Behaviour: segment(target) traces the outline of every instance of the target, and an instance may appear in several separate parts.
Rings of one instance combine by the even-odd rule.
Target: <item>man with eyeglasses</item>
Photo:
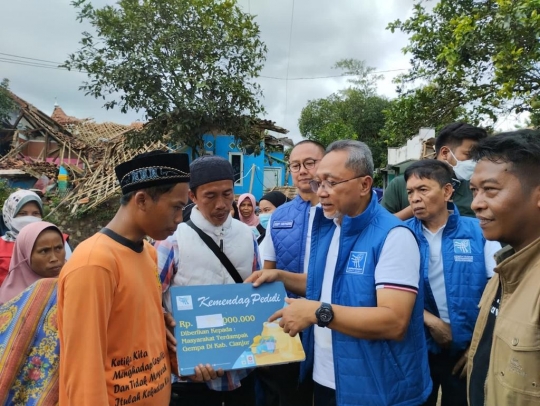
[[[374,166],[371,152],[365,143],[351,140],[343,140],[332,143],[318,166],[315,179],[310,182],[313,191],[317,191],[322,208],[317,210],[313,225],[309,273],[296,274],[279,270],[257,271],[246,280],[257,286],[265,282],[282,281],[289,290],[308,299],[286,299],[289,305],[272,316],[269,321],[280,319],[280,324],[292,337],[301,331],[307,359],[302,365],[302,376],[313,368],[314,392],[314,406],[371,404],[375,405],[421,405],[431,393],[431,387],[423,322],[423,287],[420,283],[420,257],[419,248],[413,233],[396,217],[380,206],[372,190]]]
[[[265,269],[278,269],[296,274],[306,274],[308,267],[311,239],[311,231],[316,207],[319,202],[318,196],[312,190],[309,182],[314,179],[318,165],[325,153],[324,147],[316,141],[305,140],[297,143],[291,152],[289,160],[289,169],[292,175],[293,183],[297,188],[299,194],[290,202],[282,205],[273,212],[267,230],[267,234],[260,247],[261,255]],[[299,384],[299,363],[288,364],[258,369],[257,373],[265,394],[265,406],[312,406],[313,392],[311,377]]]

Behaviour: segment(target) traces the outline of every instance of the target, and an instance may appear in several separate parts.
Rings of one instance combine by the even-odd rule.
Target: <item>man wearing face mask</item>
[[[461,216],[476,217],[471,208],[472,196],[469,186],[469,181],[474,170],[475,164],[470,158],[470,153],[473,147],[477,145],[480,140],[487,137],[487,130],[464,123],[459,122],[446,125],[439,133],[435,142],[436,159],[445,162],[452,167],[457,179],[453,181],[454,192],[452,198],[453,203],[457,206]],[[400,175],[391,181],[385,191],[381,205],[401,219],[405,220],[413,217],[413,213],[409,204],[404,176]]]

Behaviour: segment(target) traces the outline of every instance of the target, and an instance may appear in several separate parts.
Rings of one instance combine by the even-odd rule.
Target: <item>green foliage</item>
[[[407,94],[403,94],[391,101],[389,108],[384,111],[385,117],[385,124],[382,132],[382,136],[388,147],[398,147],[404,145],[408,139],[417,134],[420,128],[434,128],[438,130],[450,123],[462,120],[471,124],[479,124],[478,119],[467,114],[467,111],[449,95],[439,92],[437,87],[433,85],[427,85]]]
[[[164,138],[194,147],[201,147],[201,136],[217,129],[236,136],[245,145],[259,146],[261,135],[251,130],[251,123],[264,110],[260,102],[261,88],[254,80],[261,71],[265,59],[266,47],[259,38],[259,28],[252,16],[244,13],[237,5],[235,0],[118,0],[115,5],[95,9],[88,0],[76,0],[71,3],[78,9],[78,20],[89,22],[96,31],[95,35],[85,32],[80,42],[81,48],[65,62],[65,67],[87,72],[90,79],[79,88],[88,95],[103,99],[107,109],[118,108],[124,113],[131,109],[144,112],[149,123],[141,133],[131,140],[137,144]]]
[[[384,166],[386,157],[386,145],[379,134],[384,125],[384,115],[383,111],[389,108],[390,103],[387,99],[376,94],[376,82],[380,77],[372,77],[373,68],[366,67],[362,61],[348,60],[339,61],[335,66],[344,69],[347,74],[359,75],[356,79],[349,80],[350,87],[323,99],[311,100],[303,109],[299,121],[299,128],[303,137],[320,142],[326,146],[332,142],[341,139],[358,139],[369,145],[372,151],[376,167]]]
[[[530,117],[530,125],[535,128],[540,128],[540,110],[537,110],[532,113]]]
[[[392,32],[399,30],[410,36],[409,44],[403,51],[411,55],[412,70],[398,79],[401,94],[395,107],[400,113],[392,112],[395,121],[403,114],[403,123],[408,130],[419,122],[424,126],[430,123],[443,124],[441,120],[451,121],[464,116],[473,121],[496,122],[499,116],[527,111],[536,114],[540,109],[540,8],[540,0],[440,0],[430,12],[422,5],[426,3],[418,0],[414,7],[414,15],[405,21],[396,20],[387,26]],[[388,130],[394,133],[389,138],[397,136],[394,124]]]
[[[377,82],[384,77],[381,75],[374,74],[375,68],[366,66],[365,61],[354,59],[342,59],[335,64],[333,68],[336,69],[341,69],[344,76],[349,76],[354,75],[354,77],[347,80],[352,85],[349,89],[360,91],[368,95],[376,95],[377,86]],[[347,90],[342,91],[347,93]]]
[[[3,120],[7,120],[10,114],[14,111],[16,107],[15,103],[11,97],[9,93],[9,80],[5,78],[0,82],[0,127]]]
[[[0,205],[3,207],[4,202],[6,201],[10,194],[16,191],[17,189],[9,186],[7,180],[5,179],[0,179]]]

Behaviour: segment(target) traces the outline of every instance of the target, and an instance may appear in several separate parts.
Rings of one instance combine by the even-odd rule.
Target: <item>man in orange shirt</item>
[[[61,272],[58,285],[58,318],[60,345],[60,405],[65,406],[100,406],[107,405],[168,406],[170,399],[170,380],[171,372],[166,339],[166,330],[162,311],[161,286],[157,270],[156,250],[143,238],[149,236],[157,240],[165,239],[175,231],[182,218],[182,210],[188,199],[189,164],[187,155],[155,151],[140,155],[116,167],[115,171],[122,190],[121,206],[112,221],[102,230],[81,244]],[[194,379],[206,380],[215,378],[215,372],[204,367],[196,370],[197,374]]]

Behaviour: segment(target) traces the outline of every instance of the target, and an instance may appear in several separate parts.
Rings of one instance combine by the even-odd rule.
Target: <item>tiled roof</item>
[[[51,115],[52,120],[53,119],[61,125],[74,124],[78,123],[83,120],[81,120],[75,117],[67,115],[60,106],[56,105],[55,106],[53,112]]]

